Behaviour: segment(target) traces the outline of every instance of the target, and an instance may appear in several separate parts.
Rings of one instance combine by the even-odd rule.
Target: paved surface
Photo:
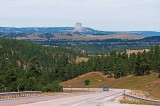
[[[57,99],[53,100],[46,101],[34,103],[32,103],[24,105],[22,106],[73,106],[71,105],[75,106],[73,105],[78,106],[84,106],[85,103],[82,102],[87,102],[86,106],[87,106],[89,101],[94,101],[95,99],[102,98],[108,95],[108,96],[111,95],[119,95],[116,93],[122,94],[123,90],[110,90],[109,92],[107,91],[104,92],[100,91],[102,92],[97,92],[90,94],[85,95],[77,96],[70,97]],[[92,103],[91,105],[93,106]]]
[[[46,101],[56,99],[69,97],[81,95],[91,94],[94,92],[82,92],[80,93],[67,93],[54,95],[46,96],[31,97],[26,97],[13,99],[7,100],[0,100],[0,106],[10,106],[8,105],[12,106],[10,105],[22,104],[31,103],[41,101]]]
[[[16,105],[17,104],[24,106],[131,106],[133,105],[123,104],[118,104],[111,101],[114,98],[119,95],[122,95],[122,92],[125,90],[117,89],[112,89],[108,92],[109,91],[104,91],[103,93],[102,89],[96,88],[83,88],[83,90],[93,91],[92,90],[97,91],[95,92],[90,92],[72,93],[60,94],[49,96],[45,96],[25,98],[21,98],[17,99],[9,100],[0,101],[0,106]],[[82,90],[82,88],[72,88],[72,90]],[[134,105],[132,106],[136,106],[138,105]],[[66,89],[68,89],[67,87]],[[70,87],[69,89],[71,89]]]
[[[113,93],[110,93],[110,94],[104,97],[98,98],[91,100],[85,101],[71,106],[145,106],[147,105],[142,105],[128,104],[121,104],[114,102],[113,101],[114,98],[118,96],[121,96],[123,94],[119,93],[114,94],[116,93],[111,94]],[[147,106],[149,106],[148,104]]]

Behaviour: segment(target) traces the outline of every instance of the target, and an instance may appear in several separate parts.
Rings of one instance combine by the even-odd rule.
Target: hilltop
[[[70,32],[72,33],[0,33],[0,37],[14,38],[20,40],[38,41],[51,41],[58,40],[56,41],[61,40],[66,40],[71,41],[69,40],[75,41],[79,41],[83,40],[85,41],[94,40],[98,40],[113,39],[142,39],[146,37],[146,36],[135,35],[131,35],[123,33],[112,34],[108,35],[98,36],[100,35],[84,35],[76,33]]]
[[[0,32],[3,33],[70,33],[74,32],[82,35],[91,35],[102,36],[109,35],[113,34],[122,33],[130,35],[134,35],[147,36],[155,36],[160,35],[160,32],[152,31],[102,31],[93,29],[89,27],[82,27],[82,24],[80,23],[76,23],[75,27],[0,27]]]
[[[91,72],[77,77],[71,80],[70,80],[60,83],[61,86],[65,87],[69,87],[69,85],[76,88],[85,88],[83,87],[90,88],[103,88],[105,86],[109,86],[111,88],[129,89],[134,89],[146,91],[151,94],[153,98],[160,99],[160,89],[159,91],[160,85],[160,79],[157,78],[158,75],[155,73],[150,74],[152,75],[140,76],[133,76],[131,75],[124,77],[118,79],[110,78],[102,73],[98,72]],[[84,84],[84,80],[87,80],[85,79],[90,79],[90,85],[86,85]]]

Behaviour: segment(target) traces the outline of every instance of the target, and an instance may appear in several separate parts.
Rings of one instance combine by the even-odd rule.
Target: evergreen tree
[[[41,72],[42,70],[37,56],[35,56],[31,58],[28,64],[29,64],[28,68],[27,72],[28,71],[31,76],[31,77],[35,77],[37,80],[38,78],[41,74]]]

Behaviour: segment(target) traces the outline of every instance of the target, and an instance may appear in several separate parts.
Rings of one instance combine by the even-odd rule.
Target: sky
[[[90,27],[97,30],[110,31],[159,31],[160,33],[160,0],[0,0],[0,27],[74,27],[75,23],[77,22],[81,22],[84,27]]]

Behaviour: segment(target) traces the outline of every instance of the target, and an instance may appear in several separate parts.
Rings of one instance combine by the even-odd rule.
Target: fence
[[[24,91],[22,92],[12,92],[0,93],[0,99],[9,99],[22,97],[26,97],[35,96],[39,96],[41,93],[41,91]]]
[[[123,96],[124,94],[124,99],[138,102],[145,102],[158,103],[159,105],[160,101],[160,100],[155,100],[144,98],[142,98],[140,97],[127,94],[124,93]]]

